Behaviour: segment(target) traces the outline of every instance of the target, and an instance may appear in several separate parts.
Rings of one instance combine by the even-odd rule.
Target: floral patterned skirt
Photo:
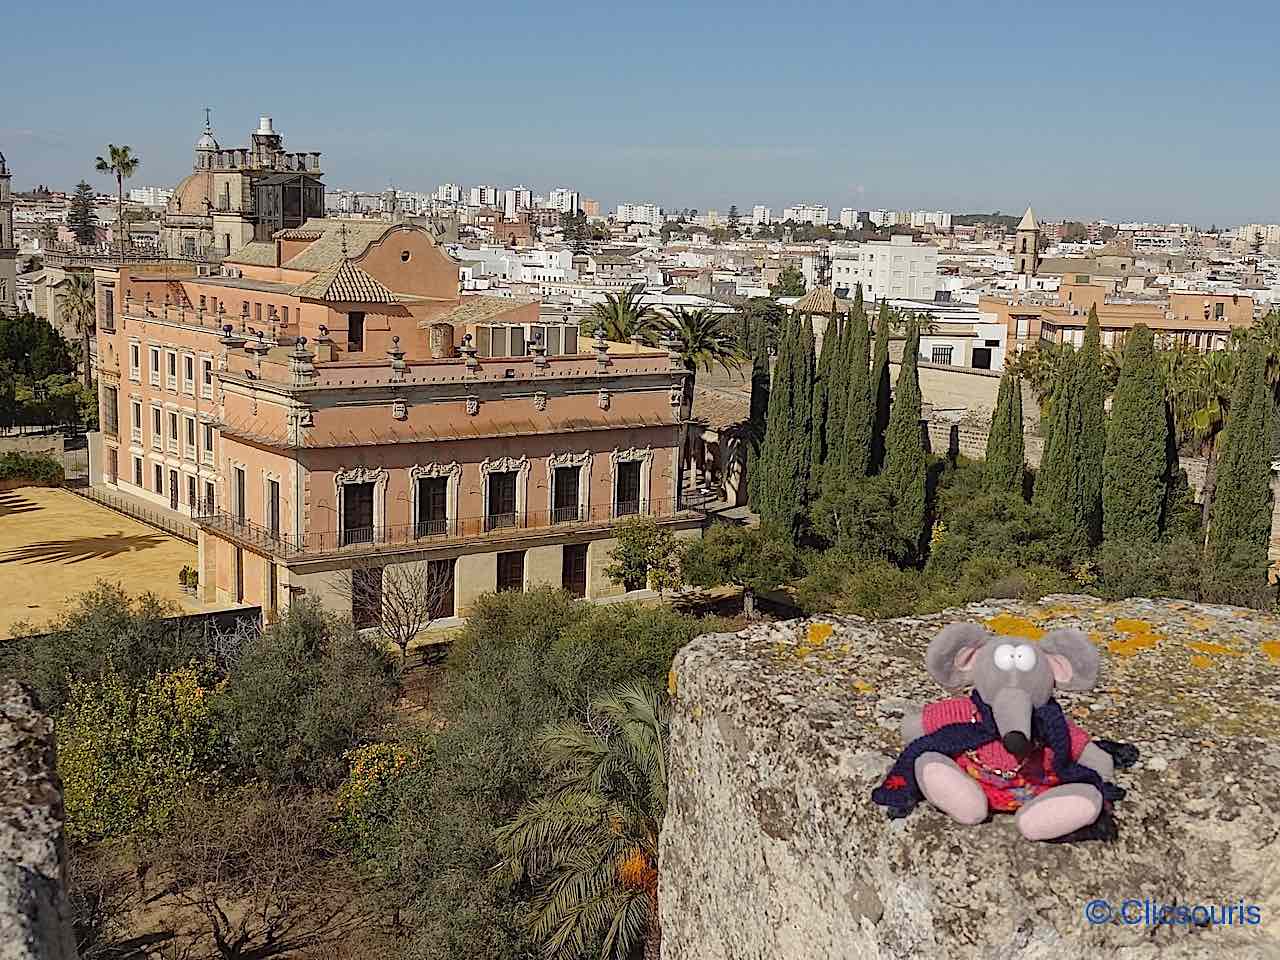
[[[993,811],[1014,812],[1035,797],[1058,785],[1059,781],[1052,771],[1045,769],[1042,750],[1027,757],[1016,771],[998,771],[981,762],[972,750],[954,758],[957,765],[976,781],[987,798],[989,806]]]

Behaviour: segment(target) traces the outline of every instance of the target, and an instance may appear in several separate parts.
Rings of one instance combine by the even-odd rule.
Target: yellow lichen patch
[[[824,644],[829,639],[833,632],[833,625],[829,623],[818,622],[808,624],[805,641],[807,645],[816,647]]]
[[[869,683],[863,680],[859,679],[853,683],[855,690],[862,694],[867,694],[874,691],[874,687]]]
[[[1143,650],[1152,648],[1164,637],[1156,633],[1148,622],[1141,620],[1120,618],[1115,621],[1114,627],[1121,635],[1118,639],[1106,640],[1109,651],[1118,656],[1132,656]]]
[[[1153,628],[1147,621],[1136,619],[1128,619],[1122,618],[1116,620],[1113,625],[1118,632],[1130,634],[1141,633],[1151,633]]]
[[[1030,618],[1009,613],[1001,613],[986,620],[986,625],[994,632],[1000,635],[1038,641],[1045,635],[1046,631],[1034,623]]]
[[[673,698],[675,698],[677,691],[677,675],[675,669],[670,669],[668,676],[668,689],[669,695]]]
[[[1189,616],[1185,618],[1185,623],[1192,628],[1200,630],[1206,630],[1212,628],[1215,622],[1208,618],[1201,616]]]
[[[1210,655],[1221,655],[1226,656],[1239,657],[1243,655],[1242,651],[1235,650],[1217,643],[1202,641],[1195,641],[1186,643],[1189,648],[1201,654]]]
[[[1280,641],[1268,641],[1261,643],[1260,648],[1262,651],[1271,661],[1280,663]]]
[[[1198,654],[1192,656],[1190,660],[1192,666],[1197,668],[1204,669],[1210,667],[1213,661],[1209,657]]]

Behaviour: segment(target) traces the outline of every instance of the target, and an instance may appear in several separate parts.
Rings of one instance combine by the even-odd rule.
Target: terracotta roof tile
[[[294,295],[310,299],[346,303],[397,303],[397,297],[384,285],[350,261],[344,259],[294,288]]]

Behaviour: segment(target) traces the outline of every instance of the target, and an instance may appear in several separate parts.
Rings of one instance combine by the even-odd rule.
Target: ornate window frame
[[[530,464],[527,454],[517,458],[506,456],[484,459],[480,465],[482,481],[482,515],[487,517],[490,500],[488,485],[490,473],[516,472],[517,476],[516,481],[516,507],[517,523],[526,516],[527,504],[527,489]]]
[[[278,472],[270,471],[265,469],[261,471],[260,492],[262,506],[260,523],[264,529],[269,527],[269,514],[268,510],[269,498],[269,481],[276,482],[279,493],[279,533],[281,537],[288,537],[290,533],[288,528],[285,497],[286,489],[281,476]]]
[[[446,527],[449,532],[457,531],[458,510],[462,472],[462,466],[455,460],[447,463],[433,462],[410,465],[408,472],[410,483],[410,523],[416,533],[419,513],[419,479],[446,477]]]
[[[336,511],[335,526],[340,543],[345,541],[344,519],[345,515],[344,490],[346,486],[355,484],[374,483],[373,512],[373,543],[378,541],[379,533],[385,526],[385,501],[388,482],[388,471],[383,467],[354,466],[349,468],[341,468],[334,474]]]
[[[611,511],[616,515],[618,499],[618,482],[619,474],[618,465],[621,463],[640,462],[640,490],[639,513],[644,515],[649,513],[651,496],[650,492],[653,456],[653,449],[649,447],[638,448],[632,447],[623,449],[615,447],[610,453],[610,471]]]
[[[591,451],[585,450],[581,452],[559,452],[550,454],[546,459],[548,502],[548,515],[555,523],[555,472],[558,468],[575,467],[579,468],[578,501],[579,518],[584,520],[590,517],[590,481],[593,456]]]

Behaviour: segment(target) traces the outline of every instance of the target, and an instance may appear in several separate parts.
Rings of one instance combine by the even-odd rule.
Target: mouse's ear
[[[959,688],[969,685],[974,663],[981,649],[996,638],[992,633],[977,623],[956,623],[945,627],[931,642],[926,653],[926,667],[930,675],[943,686],[949,688]]]
[[[1100,662],[1099,652],[1085,632],[1074,628],[1060,628],[1051,631],[1042,638],[1039,644],[1053,672],[1055,684],[1059,689],[1080,691],[1092,689],[1097,680]]]

